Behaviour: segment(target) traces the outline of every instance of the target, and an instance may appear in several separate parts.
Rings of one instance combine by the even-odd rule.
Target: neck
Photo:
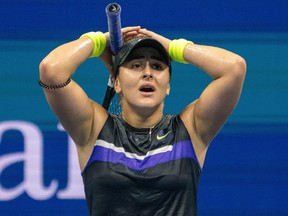
[[[134,113],[127,113],[123,111],[122,113],[122,117],[127,123],[136,128],[153,128],[160,122],[163,117],[163,113],[162,112],[156,113],[151,114],[153,115],[148,116],[138,115]]]

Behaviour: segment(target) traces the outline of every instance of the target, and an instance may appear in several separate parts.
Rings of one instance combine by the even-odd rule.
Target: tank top
[[[128,124],[119,116],[109,115],[99,135],[90,158],[82,173],[87,204],[90,215],[97,216],[130,216],[152,216],[156,215],[161,216],[192,216],[197,215],[197,194],[198,182],[201,171],[189,134],[182,121],[178,115],[165,115],[159,123],[153,128],[135,128]]]

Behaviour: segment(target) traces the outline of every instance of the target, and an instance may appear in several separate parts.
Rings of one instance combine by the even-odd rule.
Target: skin
[[[139,48],[132,53],[136,58],[123,64],[120,68],[119,74],[115,82],[115,90],[121,97],[121,103],[123,110],[122,114],[127,122],[131,121],[131,125],[138,128],[147,128],[152,126],[149,120],[152,117],[159,121],[162,119],[163,113],[164,100],[165,96],[169,94],[170,90],[170,78],[168,65],[158,59],[162,58],[158,51],[152,48]],[[148,87],[153,89],[153,92],[145,92],[140,89],[144,87]],[[129,116],[133,113],[133,117]]]
[[[180,116],[190,135],[196,154],[201,166],[203,166],[207,150],[211,142],[223,126],[239,100],[246,73],[246,61],[238,55],[220,48],[195,44],[190,44],[184,50],[183,57],[188,63],[197,67],[210,76],[212,81],[203,91],[197,100],[193,101],[181,112]],[[152,127],[160,121],[163,115],[164,100],[170,91],[170,83],[169,68],[163,62],[156,58],[159,54],[155,49],[139,48],[136,52],[142,57],[125,63],[120,67],[115,83],[115,90],[121,97],[123,117],[128,123],[135,127]],[[80,167],[83,170],[90,156],[98,136],[108,116],[107,111],[96,102],[91,100],[77,83],[72,80],[70,84],[58,90],[50,90],[44,89],[45,96],[51,108],[63,126],[74,141],[77,149]],[[57,47],[42,60],[39,67],[41,81],[49,86],[65,82],[90,55],[93,50],[93,44],[89,38],[84,37]],[[157,40],[168,50],[171,40],[153,32],[138,26],[122,28],[123,40],[139,35],[144,35]],[[105,33],[108,45],[100,57],[107,67],[109,72],[113,75],[112,58],[109,49],[109,35]],[[153,87],[154,92],[144,92],[139,89],[144,86]]]

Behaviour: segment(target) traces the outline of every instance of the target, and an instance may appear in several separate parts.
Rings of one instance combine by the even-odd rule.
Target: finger
[[[134,32],[129,32],[124,34],[123,37],[125,38],[132,37],[138,35],[139,35],[138,31],[132,31]]]
[[[142,28],[138,30],[138,33],[151,37],[153,36],[153,32],[146,29],[146,28]]]
[[[138,26],[133,26],[131,27],[125,27],[121,29],[122,33],[125,34],[132,31],[137,31],[142,27]]]

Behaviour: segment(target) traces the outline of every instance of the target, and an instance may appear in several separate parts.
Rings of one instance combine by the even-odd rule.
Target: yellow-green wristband
[[[188,41],[184,39],[176,39],[171,41],[169,47],[168,52],[172,60],[178,62],[186,64],[188,63],[184,58],[183,56],[184,52],[185,49],[188,44],[193,44],[193,42],[192,41]]]
[[[92,54],[91,53],[90,58],[93,57],[97,57],[101,55],[104,50],[106,46],[106,38],[103,32],[98,31],[96,32],[89,32],[84,34],[80,36],[80,38],[87,37],[93,42],[94,48]]]

